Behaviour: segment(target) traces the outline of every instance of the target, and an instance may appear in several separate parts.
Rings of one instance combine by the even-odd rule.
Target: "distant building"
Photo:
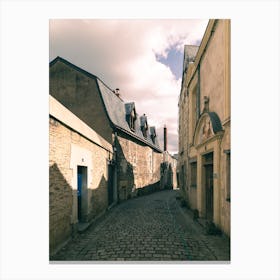
[[[162,163],[161,164],[161,189],[177,189],[177,178],[176,174],[177,166],[177,159],[173,156],[168,153],[170,152],[165,151],[163,155],[164,158]]]
[[[187,202],[192,209],[197,209],[201,217],[204,217],[230,236],[230,20],[210,20],[207,27],[200,46],[185,46],[184,67],[179,104],[179,135],[178,176],[180,188]]]
[[[176,174],[177,168],[177,158],[169,154],[167,146],[168,144],[167,138],[168,139],[167,127],[165,125],[164,127],[164,144],[163,161],[161,164],[161,179],[160,183],[161,189],[176,189],[177,187],[177,178]]]

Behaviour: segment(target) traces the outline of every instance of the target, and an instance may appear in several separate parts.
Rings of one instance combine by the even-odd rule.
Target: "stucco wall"
[[[200,85],[201,93],[200,98],[201,108],[203,109],[204,102],[203,101],[204,96],[208,96],[210,100],[209,101],[209,111],[213,111],[217,113],[222,121],[225,119],[225,73],[226,58],[225,53],[225,21],[219,21],[216,25],[214,34],[210,39],[208,43],[207,50],[202,57],[200,64]]]

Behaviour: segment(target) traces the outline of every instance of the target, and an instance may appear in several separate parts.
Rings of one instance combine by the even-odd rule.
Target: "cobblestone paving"
[[[83,261],[218,261],[216,260],[228,261],[230,257],[230,241],[224,236],[210,236],[205,234],[205,229],[199,224],[193,221],[185,208],[181,208],[176,198],[178,195],[177,191],[171,190],[159,192],[149,195],[132,199],[116,206],[107,212],[102,220],[96,224],[91,226],[86,232],[79,234],[69,243],[50,259],[52,260]]]

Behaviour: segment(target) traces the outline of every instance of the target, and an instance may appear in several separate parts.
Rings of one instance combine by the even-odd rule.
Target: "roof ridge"
[[[85,74],[90,76],[92,78],[98,79],[99,81],[103,83],[105,87],[106,87],[113,93],[114,93],[112,89],[101,79],[97,76],[82,68],[74,64],[63,58],[59,56],[56,57],[56,58],[52,60],[49,64],[50,67],[58,61],[60,61],[77,70]]]

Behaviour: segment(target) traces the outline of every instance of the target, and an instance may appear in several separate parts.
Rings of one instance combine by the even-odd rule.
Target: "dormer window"
[[[147,138],[147,132],[148,128],[146,122],[142,130],[143,134],[144,137]]]
[[[129,125],[131,129],[131,130],[135,131],[135,127],[136,115],[135,109],[134,108],[131,112],[129,121]]]
[[[155,144],[156,132],[155,127],[150,127],[150,134],[153,144]]]
[[[125,104],[126,116],[126,120],[129,127],[134,133],[136,129],[135,124],[136,126],[136,123],[137,115],[134,102],[130,102],[132,103],[127,103]]]
[[[140,117],[141,130],[144,137],[145,138],[147,138],[147,133],[148,129],[147,118],[145,114],[144,115]]]

